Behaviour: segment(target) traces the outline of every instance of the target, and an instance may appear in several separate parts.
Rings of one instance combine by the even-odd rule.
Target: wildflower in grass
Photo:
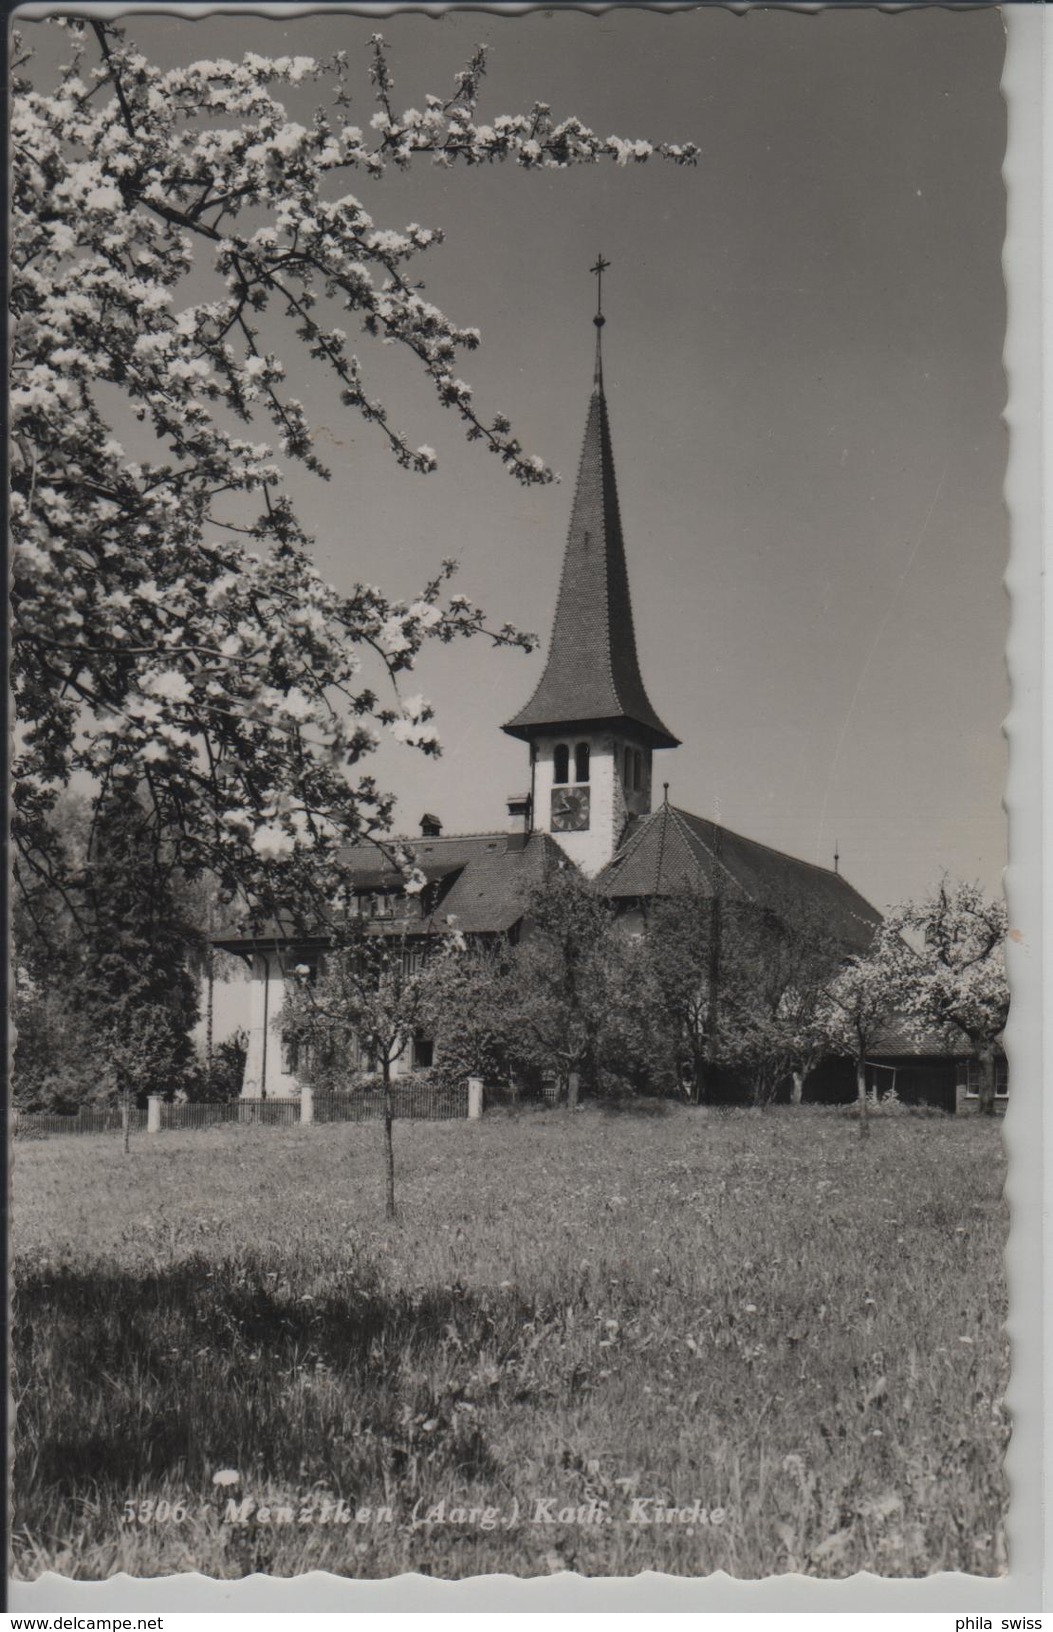
[[[212,1485],[219,1487],[229,1487],[241,1483],[241,1474],[236,1470],[227,1468],[218,1470],[212,1475]]]

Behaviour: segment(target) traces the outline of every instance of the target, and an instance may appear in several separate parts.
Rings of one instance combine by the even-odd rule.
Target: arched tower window
[[[553,779],[555,784],[564,784],[568,782],[569,764],[569,747],[565,744],[561,743],[556,745],[554,752],[554,761]]]
[[[633,760],[633,785],[635,791],[639,791],[642,787],[643,782],[642,759],[642,754],[638,751],[634,751]]]
[[[589,781],[590,769],[590,748],[588,742],[579,742],[575,748],[575,782],[580,783],[585,783]]]
[[[624,786],[626,791],[630,791],[632,784],[632,749],[626,745],[624,752]]]

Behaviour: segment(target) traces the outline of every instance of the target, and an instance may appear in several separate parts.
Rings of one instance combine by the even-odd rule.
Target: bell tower
[[[679,745],[650,705],[639,670],[602,369],[602,276],[608,265],[601,255],[592,269],[598,281],[595,373],[546,668],[529,703],[502,729],[530,744],[533,828],[550,834],[590,877],[608,862],[619,845],[629,817],[651,812],[652,752]]]

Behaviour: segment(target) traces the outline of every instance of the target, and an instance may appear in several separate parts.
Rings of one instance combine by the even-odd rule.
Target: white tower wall
[[[533,781],[535,830],[549,833],[586,876],[593,877],[608,863],[618,847],[629,815],[647,813],[651,807],[651,752],[620,733],[608,731],[591,734],[585,732],[541,738],[537,742]],[[552,824],[552,790],[565,787],[569,790],[589,788],[589,825],[587,830],[571,832],[556,831]],[[574,749],[581,742],[589,743],[589,783],[578,783],[574,776]],[[641,789],[626,788],[625,750],[641,754]],[[554,783],[555,750],[560,743],[568,747],[569,779],[565,785]]]

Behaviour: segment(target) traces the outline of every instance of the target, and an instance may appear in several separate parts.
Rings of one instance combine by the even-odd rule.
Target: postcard
[[[474,1590],[498,1575],[503,1607],[732,1607],[812,1606],[840,1587],[847,1607],[1033,1609],[1038,1601],[1038,1360],[1025,1269],[1038,1250],[1040,573],[1033,505],[1039,416],[1007,335],[1006,257],[1017,336],[1035,297],[1024,163],[1031,9],[986,7],[775,9],[270,8],[268,12],[30,6],[13,19],[11,282],[13,891],[11,1604],[180,1607],[179,1577],[214,1583],[225,1607],[282,1607],[281,1584],[308,1576],[309,1607],[436,1607],[426,1577]]]

